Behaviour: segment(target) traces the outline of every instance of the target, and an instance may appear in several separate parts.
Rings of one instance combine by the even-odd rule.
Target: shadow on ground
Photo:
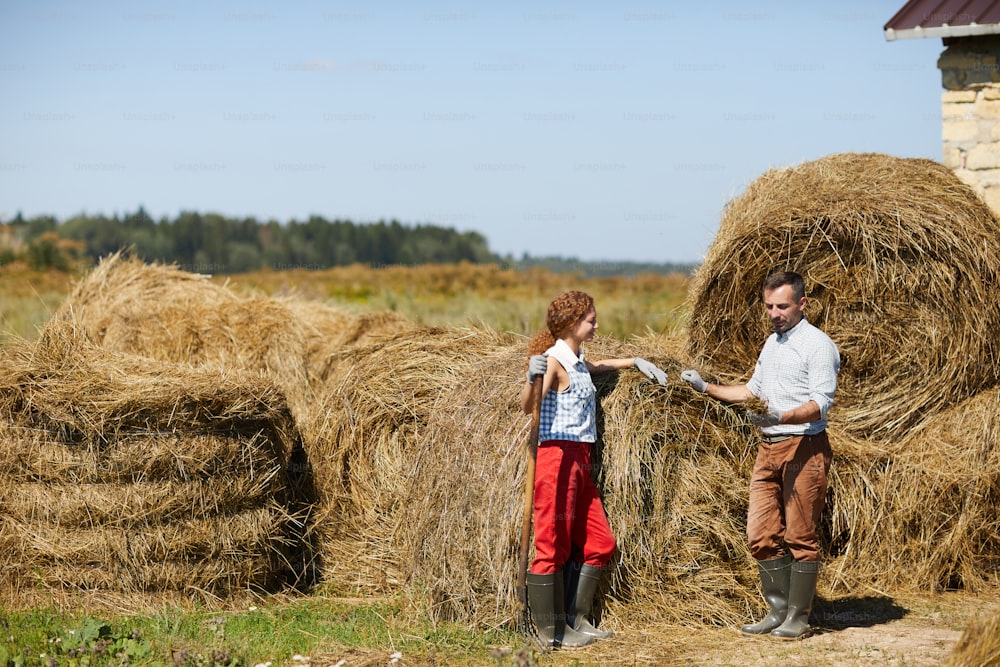
[[[825,632],[838,631],[853,627],[870,627],[903,618],[908,612],[905,608],[898,605],[892,598],[881,596],[864,596],[862,597],[848,597],[831,600],[816,599],[810,618],[810,623],[816,632]]]

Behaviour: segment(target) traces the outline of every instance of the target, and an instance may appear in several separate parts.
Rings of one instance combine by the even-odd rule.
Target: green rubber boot
[[[563,571],[544,575],[528,573],[526,577],[528,599],[532,617],[542,642],[554,648],[576,648],[585,646],[593,642],[595,638],[580,634],[566,624]]]
[[[820,564],[818,561],[794,561],[791,566],[788,600],[788,610],[786,618],[780,626],[771,632],[771,636],[779,639],[790,640],[805,638],[811,634],[811,628],[808,623],[814,597]]]
[[[751,635],[767,634],[779,627],[787,617],[790,574],[790,567],[792,563],[792,556],[787,554],[775,559],[758,561],[758,569],[761,581],[763,595],[769,606],[769,613],[757,623],[742,626],[742,633]]]
[[[610,631],[601,631],[594,627],[590,621],[593,602],[601,575],[601,569],[575,561],[570,561],[565,566],[567,586],[566,619],[567,625],[582,634],[598,639],[613,637],[614,633]]]

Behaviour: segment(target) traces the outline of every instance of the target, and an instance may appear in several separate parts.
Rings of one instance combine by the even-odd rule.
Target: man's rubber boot
[[[817,578],[820,566],[819,561],[795,561],[791,565],[787,616],[783,623],[769,634],[773,637],[786,640],[800,639],[811,635],[811,628],[808,623],[816,588]]]
[[[542,642],[554,648],[578,648],[592,643],[594,638],[581,634],[566,626],[563,571],[542,575],[528,572],[526,578],[528,599],[532,617]]]
[[[758,561],[758,569],[761,581],[763,595],[769,606],[769,613],[757,623],[742,626],[742,633],[754,635],[767,634],[779,627],[787,618],[790,575],[790,567],[792,563],[792,555],[786,554],[778,558],[767,560]]]
[[[582,634],[592,637],[596,640],[612,637],[614,633],[610,631],[601,631],[594,627],[590,621],[593,602],[598,586],[601,574],[601,569],[575,561],[570,561],[565,565],[567,587],[566,618],[567,626]]]

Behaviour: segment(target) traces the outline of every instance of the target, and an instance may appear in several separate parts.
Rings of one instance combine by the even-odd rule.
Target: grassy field
[[[542,270],[512,271],[489,265],[458,264],[373,269],[362,266],[350,266],[321,271],[256,272],[232,277],[228,282],[234,290],[257,291],[270,295],[297,296],[348,309],[398,312],[423,325],[484,325],[493,329],[529,335],[543,328],[546,306],[560,292],[573,289],[586,291],[595,298],[601,333],[624,339],[651,331],[673,334],[682,325],[684,300],[687,294],[687,275],[647,275],[630,277],[585,278],[576,274],[557,274]]]
[[[127,599],[104,598],[99,609],[82,609],[70,602],[25,609],[23,604],[0,606],[0,623],[5,631],[0,646],[0,666],[170,665],[176,667],[304,667],[479,665],[502,667],[573,667],[609,665],[677,665],[761,667],[777,664],[805,667],[929,667],[947,664],[956,667],[992,664],[999,654],[995,637],[970,635],[972,644],[983,642],[986,646],[973,652],[973,658],[949,663],[955,647],[969,627],[978,627],[1000,611],[1000,595],[947,594],[818,600],[812,637],[795,643],[740,635],[736,628],[708,626],[690,627],[671,626],[651,618],[636,627],[619,628],[614,637],[577,651],[540,652],[519,636],[503,629],[479,630],[448,623],[415,622],[399,599],[340,598],[316,591],[305,597],[278,596],[243,604],[211,605],[146,601],[134,607]]]
[[[557,274],[542,270],[518,272],[489,265],[460,264],[371,269],[360,265],[317,271],[258,272],[228,276],[213,276],[213,280],[240,293],[303,298],[355,312],[368,311],[394,311],[424,325],[482,325],[493,329],[530,335],[543,328],[547,302],[565,290],[575,289],[589,292],[596,300],[601,333],[623,339],[652,331],[669,334],[678,331],[684,320],[683,304],[687,293],[687,275],[644,275],[632,277],[585,278],[575,274]],[[32,339],[50,315],[60,305],[79,276],[57,272],[35,272],[17,264],[0,268],[0,331]]]

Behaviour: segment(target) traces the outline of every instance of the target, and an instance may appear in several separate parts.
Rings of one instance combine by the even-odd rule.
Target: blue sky
[[[363,222],[395,219],[405,224],[432,224],[483,233],[496,253],[614,261],[698,262],[712,243],[724,205],[766,170],[841,152],[876,152],[941,160],[939,38],[885,42],[881,28],[905,0],[851,0],[835,3],[520,2],[203,2],[154,0],[61,2],[9,0],[0,4],[0,92],[0,221],[16,215],[131,214],[141,205],[157,219],[192,210],[283,221],[317,215]]]

